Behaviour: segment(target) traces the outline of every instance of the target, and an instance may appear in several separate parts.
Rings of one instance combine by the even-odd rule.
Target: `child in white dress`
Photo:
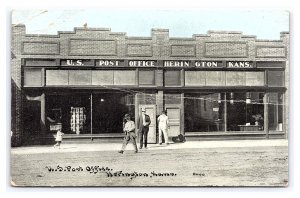
[[[56,147],[60,148],[60,147],[63,137],[61,137],[65,134],[62,132],[61,133],[61,129],[58,129],[57,132],[55,142],[56,140],[56,144],[54,145],[54,149]]]

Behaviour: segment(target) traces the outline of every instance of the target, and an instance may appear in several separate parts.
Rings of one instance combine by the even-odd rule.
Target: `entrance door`
[[[169,119],[169,125],[170,127],[168,131],[168,136],[171,137],[177,136],[179,135],[181,130],[180,129],[180,112],[180,108],[175,106],[166,106],[167,115]]]
[[[148,139],[148,143],[155,143],[157,142],[156,135],[156,106],[154,105],[139,105],[139,116],[140,116],[142,112],[141,111],[143,107],[146,111],[146,114],[149,115],[151,122],[151,124],[149,126]]]

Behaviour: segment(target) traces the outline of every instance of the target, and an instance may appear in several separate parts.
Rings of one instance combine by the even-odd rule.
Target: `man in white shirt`
[[[119,152],[118,150],[119,153],[123,154],[124,150],[125,150],[126,146],[130,140],[131,140],[134,146],[135,152],[136,154],[138,151],[136,142],[135,125],[134,121],[132,121],[129,114],[126,114],[124,118],[125,119],[125,123],[123,123],[124,128],[123,129],[125,136],[123,142],[122,148]]]
[[[163,133],[165,141],[166,144],[170,144],[168,142],[168,133],[167,133],[169,126],[169,120],[167,114],[166,116],[166,111],[162,111],[162,113],[158,118],[158,122],[159,128],[158,126],[159,132],[159,143],[161,146],[162,142],[162,133]]]

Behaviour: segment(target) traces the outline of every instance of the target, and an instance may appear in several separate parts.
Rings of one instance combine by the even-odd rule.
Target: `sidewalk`
[[[225,148],[256,147],[288,147],[288,140],[284,139],[273,139],[271,140],[239,140],[205,141],[191,141],[183,143],[171,143],[170,145],[148,144],[148,150],[159,150],[176,149],[211,148]],[[77,143],[71,144],[62,144],[60,149],[54,148],[50,145],[15,147],[11,149],[11,154],[27,154],[50,153],[54,153],[58,152],[62,153],[67,152],[78,152],[101,151],[116,151],[120,149],[122,144],[121,140],[120,143],[113,143],[109,142],[105,143],[76,144]],[[128,143],[126,150],[132,150],[133,148],[132,143]]]

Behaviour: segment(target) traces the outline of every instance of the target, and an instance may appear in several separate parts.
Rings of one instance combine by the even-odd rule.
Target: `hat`
[[[130,118],[130,115],[129,114],[125,114],[124,118]]]

